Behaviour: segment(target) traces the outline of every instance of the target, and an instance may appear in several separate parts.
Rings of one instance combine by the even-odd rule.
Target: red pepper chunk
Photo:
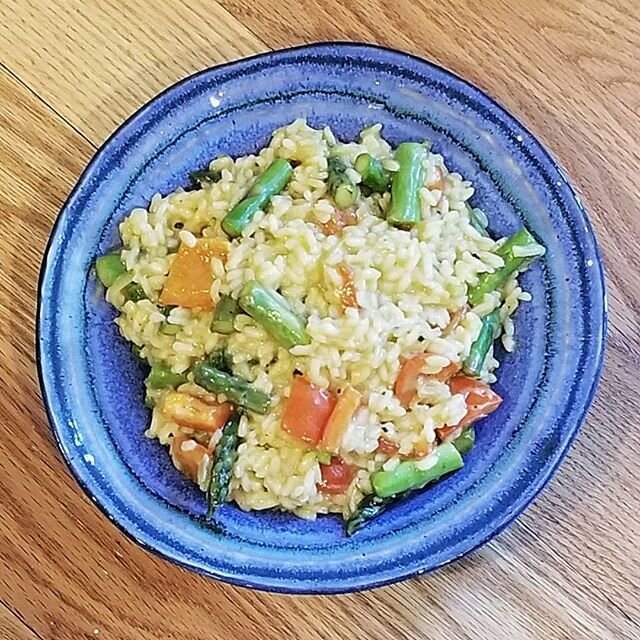
[[[502,398],[487,385],[473,378],[461,375],[457,375],[449,380],[449,386],[452,394],[463,394],[467,407],[467,412],[463,418],[458,424],[448,426],[455,428],[463,428],[472,424],[478,420],[487,416],[497,409],[502,402]],[[438,435],[442,438],[447,437],[451,432],[444,432]]]
[[[336,495],[345,493],[356,474],[356,468],[347,464],[339,457],[333,457],[328,465],[322,464],[320,465],[322,480],[318,487],[319,491],[326,494]]]
[[[282,420],[283,429],[289,434],[310,445],[316,446],[322,437],[324,430],[336,404],[336,399],[329,391],[324,389],[300,376],[296,376],[293,381],[290,394]]]

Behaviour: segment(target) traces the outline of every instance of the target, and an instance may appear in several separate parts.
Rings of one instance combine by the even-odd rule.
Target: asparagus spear
[[[513,273],[521,269],[534,259],[543,255],[545,251],[543,247],[537,243],[535,239],[527,230],[523,228],[510,237],[504,244],[497,249],[495,253],[504,259],[504,266],[492,273],[484,273],[479,278],[478,284],[469,290],[468,297],[469,303],[473,306],[481,302],[485,294],[499,289]]]
[[[393,470],[387,471],[382,470],[372,474],[371,479],[376,496],[383,498],[394,496],[409,490],[422,488],[429,483],[437,480],[446,474],[457,470],[463,466],[462,457],[454,445],[450,443],[445,443],[438,446],[431,455],[437,455],[435,463],[427,468],[422,468],[422,461],[409,460],[400,462]]]
[[[141,285],[137,283],[131,282],[123,288],[122,292],[126,300],[136,302],[146,299],[147,297]]]
[[[208,362],[215,368],[225,373],[232,373],[231,360],[229,356],[223,348],[214,351],[210,354],[208,358]]]
[[[401,496],[388,497],[384,498],[377,496],[374,492],[364,497],[347,521],[346,526],[347,535],[352,535],[373,519],[383,513],[389,506],[397,501]]]
[[[142,347],[139,346],[134,343],[131,343],[130,347],[131,351],[136,358],[144,362],[146,362],[146,358],[141,355]]]
[[[223,334],[231,334],[234,330],[234,320],[240,311],[238,302],[230,296],[225,295],[221,297],[215,307],[213,318],[211,325],[211,331]]]
[[[351,535],[382,513],[390,506],[411,493],[412,489],[417,487],[412,488],[390,496],[382,497],[374,493],[365,496],[347,521],[346,527],[347,535]],[[451,443],[462,457],[471,450],[475,442],[475,428],[472,426],[467,429],[457,438]],[[433,473],[438,475],[429,481],[435,480],[449,471],[441,472],[434,467],[431,468],[435,470]],[[451,457],[452,461],[458,462],[455,454],[447,453],[446,455]],[[462,466],[462,460],[459,465]],[[456,469],[449,469],[452,471]]]
[[[189,175],[191,182],[196,186],[204,187],[206,185],[211,184],[220,180],[221,174],[219,171],[212,171],[207,169],[205,170],[200,170],[192,172]]]
[[[240,307],[267,330],[270,335],[284,347],[288,349],[294,346],[309,344],[310,339],[306,331],[304,321],[292,311],[288,303],[277,291],[264,287],[254,280],[244,285],[239,298]]]
[[[469,426],[468,428],[464,430],[460,436],[459,436],[452,442],[453,446],[457,449],[460,455],[464,456],[470,452],[473,447],[475,443],[475,429],[473,426]]]
[[[126,272],[126,266],[122,263],[119,252],[114,252],[98,257],[95,263],[96,274],[101,283],[107,288],[113,285],[116,280]]]
[[[187,376],[183,373],[179,374],[174,372],[168,367],[160,363],[157,363],[152,366],[146,381],[147,387],[153,389],[174,388],[187,381]]]
[[[240,439],[238,432],[240,415],[237,411],[231,417],[223,428],[222,435],[215,449],[214,454],[215,458],[211,472],[211,476],[207,492],[207,500],[208,504],[207,519],[211,519],[216,508],[224,504],[228,496],[233,467],[237,458]]]
[[[160,328],[160,332],[166,335],[176,335],[180,330],[182,326],[175,324],[171,324],[165,321]]]
[[[327,186],[336,204],[339,208],[346,209],[353,205],[358,195],[358,186],[347,176],[347,166],[343,159],[338,156],[330,155],[328,158],[328,175]]]
[[[245,380],[221,371],[208,362],[201,362],[192,369],[195,383],[213,393],[222,393],[234,404],[264,415],[268,411],[271,401],[270,397],[265,393],[254,388]]]
[[[478,337],[472,345],[468,356],[463,363],[464,370],[468,375],[478,377],[481,372],[488,353],[489,349],[493,342],[497,330],[500,323],[500,311],[497,309],[483,318],[482,327]]]
[[[244,199],[234,206],[222,221],[222,229],[232,238],[240,236],[253,217],[259,210],[263,210],[272,198],[283,190],[291,178],[293,171],[291,164],[285,159],[277,158],[269,166],[255,181]]]
[[[415,225],[421,218],[421,211],[419,190],[424,186],[425,174],[424,162],[427,156],[427,149],[423,144],[406,142],[399,145],[394,156],[400,165],[392,180],[391,193],[391,201],[387,216],[387,220],[394,225],[403,227]]]
[[[360,175],[362,179],[362,183],[373,192],[379,193],[383,193],[389,189],[391,179],[391,175],[383,166],[381,161],[367,153],[358,155],[355,161],[354,166],[356,170]]]

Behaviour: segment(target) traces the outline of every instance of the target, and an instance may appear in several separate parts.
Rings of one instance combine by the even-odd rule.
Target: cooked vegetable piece
[[[107,288],[112,286],[119,277],[126,273],[126,266],[122,263],[119,251],[101,256],[96,259],[95,266],[96,274],[101,283]]]
[[[337,495],[345,493],[356,474],[357,470],[354,466],[346,464],[341,458],[333,457],[329,464],[321,464],[320,467],[322,480],[317,489],[322,493],[333,495]]]
[[[211,519],[216,509],[224,503],[228,497],[233,469],[238,453],[238,447],[240,443],[239,431],[240,414],[236,412],[229,419],[223,428],[223,432],[214,452],[214,461],[207,493],[207,499],[208,505],[207,518]]]
[[[232,403],[260,414],[264,414],[268,411],[271,401],[270,397],[265,393],[253,388],[249,383],[242,379],[219,370],[207,362],[199,362],[193,369],[193,375],[195,383],[213,393],[222,393]]]
[[[427,357],[427,353],[420,353],[406,360],[402,365],[395,383],[394,392],[401,404],[405,407],[409,405],[415,396],[417,389],[418,378],[422,373],[425,363]]]
[[[156,362],[151,368],[151,370],[146,380],[147,387],[153,389],[174,388],[187,381],[187,377],[185,373],[175,373],[167,366]]]
[[[231,334],[234,330],[234,321],[240,310],[238,302],[230,296],[225,295],[220,298],[215,307],[213,318],[211,325],[211,331],[223,334]]]
[[[391,191],[391,202],[387,214],[387,219],[390,224],[402,227],[412,226],[419,222],[422,216],[421,210],[420,191],[424,184],[425,178],[425,169],[424,164],[427,157],[427,150],[424,144],[406,142],[399,145],[394,156],[399,164],[399,170],[393,175]]]
[[[399,445],[383,436],[378,438],[378,444],[377,451],[386,455],[392,457],[398,454],[399,450]]]
[[[404,495],[382,498],[373,493],[365,496],[346,522],[346,533],[350,536],[381,514],[390,506],[400,499]]]
[[[460,435],[462,433],[462,429],[459,425],[449,426],[445,426],[434,429],[438,438],[441,442],[446,441],[450,441],[453,435],[456,434]]]
[[[543,255],[545,250],[526,229],[521,229],[508,239],[494,252],[503,258],[504,266],[491,273],[484,273],[480,275],[477,285],[471,288],[468,293],[469,304],[474,306],[482,302],[484,295],[500,289],[512,274],[523,268],[532,260]]]
[[[332,456],[330,452],[322,451],[317,451],[316,454],[317,459],[319,463],[325,465],[329,465],[331,462]]]
[[[489,235],[487,229],[487,219],[484,213],[481,209],[475,208],[468,208],[469,214],[469,221],[471,225],[483,236],[488,237]]]
[[[297,315],[293,311],[284,297],[274,290],[265,288],[256,281],[252,280],[245,284],[241,292],[239,300],[240,307],[262,326],[272,337],[284,347],[288,349],[294,346],[309,344],[310,340],[305,327],[305,322]]]
[[[328,158],[328,176],[327,183],[328,189],[338,207],[343,209],[347,209],[353,205],[358,196],[359,191],[358,187],[353,180],[349,177],[347,172],[348,168],[347,164],[341,157],[331,154]]]
[[[200,170],[192,172],[189,175],[190,180],[194,185],[202,187],[219,181],[221,176],[221,171],[214,171],[207,169],[205,170]]]
[[[461,435],[456,438],[452,443],[456,448],[460,454],[460,455],[464,456],[468,454],[474,446],[475,442],[475,429],[473,426],[469,426],[468,428],[463,431]]]
[[[160,332],[166,335],[176,335],[182,329],[181,325],[173,324],[167,323],[169,322],[165,322],[161,325]]]
[[[502,398],[487,385],[473,378],[461,375],[452,378],[449,382],[449,386],[452,394],[463,394],[467,407],[467,412],[460,422],[452,427],[461,428],[471,425],[480,419],[487,416],[498,408],[502,402]]]
[[[459,469],[463,466],[463,460],[457,449],[449,442],[436,447],[431,455],[436,456],[436,462],[429,467],[424,464],[428,459],[418,462],[411,460],[402,461],[392,470],[386,471],[382,470],[372,474],[371,481],[376,495],[383,498],[397,495],[409,490],[422,488],[428,483],[436,481],[444,475]]]
[[[130,347],[131,351],[135,357],[142,361],[146,361],[146,358],[141,354],[142,348],[134,343],[131,343]]]
[[[325,235],[336,235],[342,231],[345,227],[357,225],[358,221],[356,212],[352,209],[337,209],[332,214],[328,221],[319,225]]]
[[[332,453],[337,454],[341,444],[344,435],[352,419],[360,405],[362,400],[362,394],[350,386],[347,386],[339,397],[324,429],[319,446],[324,450]]]
[[[274,196],[280,193],[286,187],[293,173],[293,169],[290,163],[282,158],[276,158],[255,181],[244,199],[234,206],[222,221],[222,229],[232,238],[239,237],[258,211],[263,210]]]
[[[136,302],[146,299],[147,297],[141,285],[137,283],[131,282],[123,288],[122,292],[126,300]]]
[[[170,419],[181,426],[201,431],[214,432],[223,427],[232,413],[232,407],[230,403],[214,404],[209,404],[200,399],[185,393],[170,391],[165,397],[162,406],[163,413]]]
[[[476,377],[480,376],[482,370],[490,348],[493,343],[494,337],[500,324],[500,311],[497,309],[492,312],[483,318],[482,327],[478,337],[472,345],[469,354],[464,362],[463,368],[466,374]]]
[[[360,308],[357,299],[357,292],[353,278],[354,274],[353,269],[346,263],[343,262],[336,266],[342,282],[342,285],[338,292],[340,300],[343,310],[347,308]]]
[[[336,405],[336,399],[330,392],[310,382],[302,376],[295,376],[292,383],[290,395],[288,399],[282,420],[282,425],[285,432],[312,446],[316,446],[322,437],[325,428]]]
[[[225,373],[232,374],[232,362],[231,358],[223,348],[215,350],[208,356],[207,361],[215,368]]]
[[[205,455],[209,455],[209,450],[195,440],[179,434],[175,434],[171,440],[170,447],[170,455],[175,467],[194,482],[198,483],[198,474],[200,466]]]
[[[459,308],[452,314],[450,314],[450,318],[449,322],[446,326],[442,331],[442,337],[447,337],[453,333],[457,328],[459,326],[465,315],[467,310],[466,305]]]
[[[379,193],[383,193],[388,190],[391,182],[391,175],[384,167],[381,161],[368,153],[358,155],[353,166],[360,175],[362,179],[362,183],[373,192]]]
[[[175,305],[187,308],[213,309],[214,305],[210,292],[213,281],[213,275],[211,264],[212,258],[217,258],[225,263],[229,248],[229,243],[225,240],[214,238],[201,238],[196,241],[196,245],[191,247],[184,243],[181,244],[172,264],[159,299],[162,305]]]

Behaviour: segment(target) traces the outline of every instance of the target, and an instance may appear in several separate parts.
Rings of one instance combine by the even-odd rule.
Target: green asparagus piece
[[[475,429],[472,425],[462,432],[463,433],[459,436],[452,442],[453,446],[457,449],[461,456],[464,456],[470,452],[473,447],[475,443]]]
[[[389,189],[391,181],[391,175],[383,166],[381,161],[367,153],[358,155],[355,161],[354,166],[356,170],[360,175],[362,179],[362,183],[373,192],[378,193],[383,193]]]
[[[346,531],[348,536],[350,536],[381,514],[390,506],[398,500],[401,496],[387,497],[384,498],[377,496],[374,492],[364,497],[349,518],[346,524]]]
[[[126,267],[121,261],[119,252],[114,252],[98,257],[95,263],[96,274],[101,283],[107,288],[113,285],[116,280],[121,276],[126,273]]]
[[[167,322],[163,322],[162,326],[161,326],[159,331],[165,335],[176,335],[181,329],[181,325],[171,324]]]
[[[374,493],[365,496],[347,521],[346,527],[347,535],[352,535],[369,522],[385,511],[392,505],[409,494],[412,488],[405,491],[394,495],[382,497]],[[471,450],[475,442],[475,428],[472,426],[467,429],[457,438],[451,443],[457,450],[461,457],[465,455]],[[439,475],[428,481],[434,481],[449,470],[443,471],[439,470],[435,472]],[[451,455],[452,460],[457,463],[456,455]],[[421,482],[420,486],[414,488],[420,488],[425,485]],[[401,475],[407,472],[401,471]],[[452,471],[460,467],[455,467]]]
[[[141,285],[137,283],[131,282],[123,288],[122,292],[126,300],[136,302],[147,298],[147,297]]]
[[[424,184],[426,172],[424,165],[427,155],[427,149],[424,144],[406,142],[399,145],[396,150],[395,158],[400,165],[392,180],[391,195],[391,202],[387,215],[387,219],[391,224],[402,227],[411,226],[420,221],[421,213],[420,190]]]
[[[486,294],[500,289],[510,276],[527,265],[534,259],[544,254],[544,249],[527,230],[523,228],[510,237],[504,244],[497,249],[495,253],[503,258],[504,266],[492,273],[484,273],[479,278],[478,284],[469,290],[468,297],[470,305],[474,306],[480,303]]]
[[[157,363],[152,366],[146,381],[147,387],[153,389],[174,388],[186,382],[187,378],[186,374],[182,373],[181,374],[175,373],[167,366],[159,363]]]
[[[138,359],[142,361],[146,361],[145,357],[141,355],[142,347],[139,346],[134,343],[131,343],[130,349],[134,356]]]
[[[230,357],[225,350],[221,348],[214,351],[210,354],[207,360],[210,365],[219,370],[225,373],[232,373],[232,363]]]
[[[310,339],[306,331],[304,320],[294,313],[283,296],[273,289],[267,289],[254,280],[245,284],[241,292],[239,300],[240,307],[255,320],[262,325],[269,334],[284,347],[288,349],[294,346],[309,344]]]
[[[331,453],[323,451],[317,451],[316,454],[317,459],[319,463],[324,465],[328,465],[331,463],[332,455]]]
[[[481,372],[489,350],[492,344],[500,322],[500,311],[497,309],[483,318],[482,327],[478,337],[471,347],[469,354],[463,364],[464,371],[468,375],[478,377]]]
[[[207,493],[207,500],[208,504],[207,519],[211,519],[217,507],[223,505],[228,497],[233,469],[238,453],[238,447],[240,443],[240,438],[238,432],[240,419],[240,415],[237,411],[230,418],[224,426],[221,437],[215,449],[213,466]]]
[[[356,509],[351,515],[346,524],[346,531],[349,536],[353,534],[369,522],[381,514],[401,496],[382,498],[372,493],[364,497]]]
[[[488,237],[489,235],[487,229],[487,221],[486,217],[484,213],[481,209],[468,207],[469,215],[469,221],[472,226],[483,236]]]
[[[431,455],[437,455],[437,460],[433,466],[425,469],[421,468],[421,463],[412,460],[402,461],[393,470],[387,471],[382,470],[372,474],[371,479],[375,493],[379,497],[384,498],[397,495],[406,491],[422,488],[429,483],[437,480],[446,474],[457,470],[463,466],[462,457],[454,445],[450,443],[445,443],[438,446]]]
[[[327,186],[337,206],[342,209],[347,209],[353,205],[358,195],[358,186],[347,176],[347,165],[343,159],[338,156],[330,155],[328,158],[328,173]]]
[[[220,180],[221,175],[220,171],[212,171],[207,169],[205,170],[200,170],[192,172],[189,175],[191,182],[196,186],[204,187],[206,185],[211,184]]]
[[[222,222],[222,228],[230,237],[235,238],[241,235],[243,230],[249,223],[257,212],[264,209],[271,199],[285,188],[293,173],[293,168],[287,160],[278,157],[269,166],[254,182],[246,197],[237,204],[225,217]]]
[[[231,334],[234,330],[234,320],[240,311],[238,302],[230,296],[225,295],[221,297],[215,307],[213,318],[211,325],[211,331],[223,334]]]
[[[260,414],[265,414],[270,407],[271,399],[267,394],[252,387],[249,383],[242,379],[219,370],[207,362],[200,362],[193,369],[195,383],[211,392],[224,394],[232,403]]]

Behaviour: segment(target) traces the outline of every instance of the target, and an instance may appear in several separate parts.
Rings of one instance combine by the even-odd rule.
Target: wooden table
[[[638,132],[640,128],[640,5],[639,0],[366,0],[312,2],[276,0],[177,1],[173,0],[0,0],[0,233],[1,403],[0,484],[2,515],[0,522],[0,638],[10,640],[101,638],[105,640],[338,638],[345,639],[607,639],[640,638],[640,439],[639,258],[640,217]],[[562,162],[585,201],[601,242],[608,268],[611,317],[605,377],[588,421],[564,465],[543,496],[505,534],[464,560],[433,575],[369,593],[339,597],[286,597],[248,591],[216,583],[162,561],[133,544],[97,511],[69,475],[55,447],[41,403],[34,363],[34,312],[39,263],[52,224],[65,197],[97,147],[125,117],[166,86],[203,67],[274,48],[323,39],[364,40],[401,48],[439,62],[485,89],[525,122]]]

